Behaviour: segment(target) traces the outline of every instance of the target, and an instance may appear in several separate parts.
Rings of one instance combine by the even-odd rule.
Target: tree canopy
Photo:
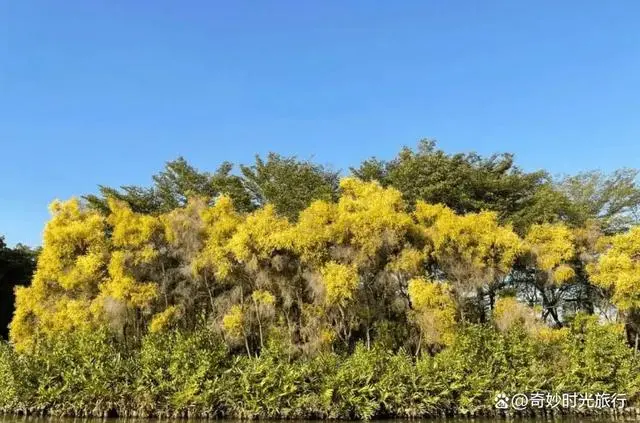
[[[640,279],[640,228],[637,215],[640,199],[636,170],[623,169],[609,174],[590,172],[555,178],[543,171],[527,172],[516,166],[512,155],[447,154],[425,140],[414,150],[406,148],[390,161],[368,159],[345,175],[309,161],[272,154],[237,169],[225,161],[213,174],[197,169],[180,157],[152,177],[152,186],[99,187],[99,193],[52,203],[41,250],[7,248],[0,237],[0,285],[5,319],[13,311],[8,344],[0,345],[0,411],[30,409],[69,415],[118,412],[124,415],[184,415],[250,417],[322,417],[425,416],[469,410],[493,410],[492,395],[505,391],[609,390],[639,397]],[[244,384],[240,394],[229,386],[239,381]]]

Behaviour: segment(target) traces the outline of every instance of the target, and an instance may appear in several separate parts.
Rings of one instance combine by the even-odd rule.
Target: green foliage
[[[104,416],[114,411],[128,409],[130,405],[129,387],[133,379],[133,362],[125,357],[117,345],[111,341],[105,331],[89,333],[80,333],[51,340],[43,340],[33,351],[17,354],[4,345],[0,354],[0,377],[8,382],[0,392],[0,409],[16,412],[41,414],[85,416]]]
[[[315,200],[325,200],[330,201],[337,198],[337,194],[339,177],[338,173],[330,170],[321,165],[291,157],[284,157],[274,153],[270,153],[265,160],[256,155],[255,164],[250,166],[244,165],[240,166],[246,187],[255,204],[262,206],[266,204],[273,204],[277,212],[293,220],[297,219],[298,214],[307,207]]]
[[[28,385],[27,380],[23,378],[24,374],[22,367],[23,362],[18,355],[8,343],[0,342],[0,376],[2,379],[0,386],[0,411],[4,412],[23,411],[25,404],[20,400],[27,401],[25,393],[31,390]]]
[[[297,397],[305,394],[300,389],[306,377],[313,377],[306,366],[291,364],[267,351],[258,358],[241,357],[235,360],[232,367],[225,375],[225,381],[228,388],[225,394],[225,401],[228,405],[228,411],[229,415],[241,418],[284,418],[294,416],[299,413],[295,402],[304,399]]]
[[[638,213],[640,209],[640,188],[637,183],[639,171],[635,169],[619,169],[608,175],[598,171],[582,172],[576,175],[566,177],[559,182],[559,188],[568,197],[576,212],[576,218],[583,223],[590,219],[595,218],[599,220],[605,233],[617,233],[628,229],[632,226],[640,223]]]
[[[213,405],[220,403],[223,393],[219,381],[226,366],[227,354],[226,347],[217,336],[207,330],[187,333],[175,332],[148,335],[144,340],[137,358],[138,368],[134,398],[137,414],[144,416],[148,415],[167,416],[190,416],[194,415],[214,416],[222,411]]]
[[[434,204],[444,204],[458,213],[479,212],[485,210],[496,211],[502,220],[512,222],[516,228],[523,229],[532,223],[525,219],[529,208],[550,208],[556,205],[540,201],[544,198],[537,194],[551,184],[549,176],[543,171],[527,173],[516,167],[512,154],[501,154],[488,157],[482,157],[476,153],[460,154],[448,154],[436,148],[435,142],[430,140],[422,140],[415,151],[406,147],[392,160],[387,162],[374,159],[367,160],[358,168],[351,168],[353,174],[365,180],[378,180],[385,185],[390,185],[401,191],[407,203],[416,204],[419,200]],[[554,210],[562,216],[565,210]]]
[[[106,186],[99,186],[100,195],[91,194],[84,197],[90,206],[107,214],[109,210],[108,200],[112,198],[126,203],[135,212],[149,214],[165,213],[182,206],[186,205],[189,197],[203,197],[210,201],[219,195],[226,195],[233,198],[237,208],[241,210],[252,210],[254,206],[241,178],[231,173],[233,166],[230,162],[224,162],[213,174],[200,171],[192,166],[183,157],[166,163],[165,168],[160,172],[152,177],[154,183],[153,187],[123,186],[119,189]]]
[[[467,325],[459,331],[453,344],[435,355],[426,354],[416,358],[402,350],[394,353],[377,344],[368,349],[360,343],[351,354],[322,353],[312,356],[291,357],[281,343],[269,342],[259,357],[231,356],[219,338],[208,329],[186,332],[178,331],[147,335],[140,346],[134,351],[110,338],[105,332],[75,335],[43,342],[34,351],[17,353],[7,344],[0,345],[0,411],[17,413],[86,416],[120,415],[127,416],[185,417],[370,419],[376,417],[420,417],[489,412],[494,409],[494,396],[500,392],[621,392],[636,400],[640,391],[640,361],[626,345],[621,329],[599,324],[591,317],[578,315],[568,330],[559,331],[551,337],[530,333],[523,324],[515,324],[502,333],[490,325]]]
[[[325,390],[323,394],[323,405],[328,416],[332,418],[345,418],[368,419],[376,415],[379,407],[379,399],[377,386],[380,376],[384,374],[385,355],[376,349],[368,350],[361,344],[356,347],[353,354],[341,361],[335,373],[330,375],[325,383]]]
[[[590,172],[554,182],[545,172],[526,173],[515,166],[511,155],[446,154],[425,141],[415,150],[405,149],[393,161],[368,160],[348,178],[311,162],[271,154],[234,174],[228,162],[212,173],[198,171],[180,157],[153,178],[153,187],[100,188],[101,195],[54,203],[31,286],[18,286],[9,344],[0,344],[0,412],[93,416],[370,419],[376,417],[414,417],[493,412],[496,393],[591,391],[624,392],[637,401],[640,384],[638,352],[638,258],[640,229],[633,218],[639,199],[635,171],[620,171],[610,176]],[[13,301],[12,285],[29,283],[36,253],[21,246],[10,251],[0,239],[0,278],[3,301]],[[615,324],[596,320],[598,313]]]
[[[8,326],[13,314],[15,301],[14,290],[15,286],[24,286],[30,283],[36,265],[36,261],[39,251],[20,244],[13,248],[7,247],[2,236],[0,236],[0,339],[6,339],[8,335]]]
[[[640,387],[640,360],[632,349],[628,348],[625,344],[624,332],[622,326],[613,324],[601,325],[594,316],[578,314],[574,319],[570,327],[570,332],[564,347],[567,365],[562,382],[562,386],[565,391],[598,392],[625,392],[638,394]]]

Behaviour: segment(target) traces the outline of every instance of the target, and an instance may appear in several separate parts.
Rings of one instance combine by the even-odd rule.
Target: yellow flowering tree
[[[456,305],[450,291],[450,286],[446,283],[429,281],[422,277],[410,280],[408,290],[413,309],[412,317],[421,332],[416,351],[417,356],[420,352],[421,347],[424,343],[431,349],[441,346],[450,345],[454,338],[454,332],[456,321]]]
[[[634,341],[637,346],[640,329],[640,226],[636,226],[626,233],[616,235],[604,240],[604,251],[596,262],[590,264],[587,268],[592,281],[599,286],[612,292],[612,301],[626,321],[629,333],[634,335]]]
[[[425,252],[432,262],[434,276],[439,276],[451,282],[464,321],[465,317],[464,310],[467,301],[475,295],[477,300],[482,300],[486,291],[493,292],[495,284],[503,280],[510,272],[517,257],[522,251],[522,241],[510,226],[500,226],[496,213],[492,212],[471,213],[464,215],[458,215],[444,205],[434,205],[418,202],[414,215],[421,233],[425,240]]]
[[[300,214],[298,222],[291,232],[291,244],[311,274],[318,276],[310,281],[320,280],[319,297],[323,299],[327,317],[344,343],[348,345],[353,329],[361,329],[364,333],[369,346],[375,322],[384,321],[397,299],[406,297],[406,279],[397,276],[420,272],[421,252],[411,247],[408,237],[412,231],[413,222],[400,193],[395,189],[383,187],[375,182],[365,182],[355,178],[345,178],[340,183],[341,196],[336,204],[320,201],[316,201]],[[345,307],[350,301],[356,307]]]
[[[242,221],[242,217],[236,212],[233,203],[229,197],[223,196],[218,198],[212,206],[207,206],[203,200],[193,200],[184,212],[187,216],[173,218],[173,222],[185,220],[189,222],[185,231],[180,230],[179,225],[175,233],[186,232],[183,238],[169,237],[173,245],[184,245],[180,249],[189,251],[188,256],[184,261],[188,275],[193,279],[192,293],[194,298],[206,297],[209,311],[213,313],[217,310],[216,297],[229,288],[231,277],[238,267],[227,245]]]
[[[529,230],[525,238],[526,245],[529,252],[532,277],[529,283],[535,291],[536,297],[540,298],[543,320],[551,315],[556,325],[561,326],[559,310],[563,305],[563,300],[567,291],[572,287],[570,283],[576,278],[574,263],[577,258],[576,239],[574,230],[563,224],[558,223],[554,224],[545,224],[533,225]]]
[[[19,349],[34,346],[38,337],[106,326],[135,342],[146,333],[195,328],[202,324],[219,332],[230,345],[255,356],[269,344],[284,343],[289,352],[304,353],[332,349],[350,350],[358,342],[415,350],[443,348],[451,342],[457,320],[483,322],[492,317],[502,329],[535,313],[536,326],[552,316],[558,327],[569,315],[563,305],[571,295],[578,302],[592,302],[592,313],[598,304],[579,296],[600,289],[604,298],[610,291],[613,303],[629,322],[634,322],[638,307],[637,229],[608,239],[600,255],[594,246],[603,240],[597,226],[569,227],[559,223],[532,225],[523,240],[493,212],[459,214],[444,205],[419,202],[410,208],[396,188],[354,178],[341,179],[339,197],[311,202],[292,222],[270,203],[242,213],[226,195],[202,198],[185,196],[175,208],[145,213],[118,199],[109,199],[101,214],[74,200],[52,204],[52,218],[45,230],[45,242],[32,287],[19,289],[11,336]],[[509,291],[515,291],[516,297],[496,300]],[[541,304],[541,309],[524,307],[521,303]]]
[[[160,217],[133,212],[128,205],[112,198],[109,202],[110,213],[107,220],[111,228],[112,253],[108,268],[108,277],[102,286],[101,293],[103,297],[120,305],[128,317],[123,328],[125,334],[129,330],[138,336],[145,332],[144,325],[150,321],[154,312],[161,312],[172,305],[167,270],[165,265],[166,259],[164,255],[166,242],[163,224]]]
[[[16,309],[10,332],[11,339],[18,349],[25,349],[35,347],[39,335],[47,336],[74,331],[94,328],[103,321],[104,309],[96,298],[100,290],[100,284],[107,274],[107,267],[109,260],[109,242],[106,236],[106,222],[103,216],[96,212],[89,210],[76,198],[65,202],[55,201],[50,206],[52,217],[45,227],[43,248],[38,260],[37,269],[30,287],[19,287],[16,293]]]
[[[296,287],[288,285],[290,270],[286,264],[290,258],[289,251],[290,239],[288,235],[291,226],[287,219],[278,215],[273,206],[268,205],[244,216],[240,216],[231,211],[229,203],[223,200],[212,211],[215,222],[208,226],[208,236],[203,256],[208,262],[203,262],[212,269],[217,281],[228,281],[223,297],[229,311],[225,316],[237,320],[241,315],[244,329],[242,334],[247,352],[264,345],[263,324],[273,317],[276,297],[270,292],[295,298],[290,291]],[[291,301],[283,303],[283,313],[287,313],[291,305]],[[223,328],[229,327],[223,320]]]
[[[574,235],[570,228],[562,224],[544,224],[540,225],[533,225],[527,234],[526,241],[533,255],[538,268],[547,274],[547,279],[551,282],[557,284],[561,284],[568,281],[575,276],[575,270],[571,267],[570,262],[575,256]]]

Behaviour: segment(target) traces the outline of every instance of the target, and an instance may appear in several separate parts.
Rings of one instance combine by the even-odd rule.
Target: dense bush
[[[120,348],[108,338],[107,332],[79,333],[58,338],[54,341],[45,339],[36,349],[25,353],[17,354],[7,345],[3,345],[0,357],[1,380],[6,381],[0,388],[0,408],[5,411],[12,411],[24,413],[88,416],[86,415],[101,416],[116,410],[125,410],[131,405],[129,387],[134,380],[134,360],[123,356]]]
[[[640,361],[626,344],[622,331],[611,325],[598,324],[591,316],[577,316],[569,328],[548,337],[529,333],[521,323],[502,332],[489,325],[468,325],[460,331],[451,345],[435,355],[424,354],[418,358],[402,350],[393,352],[375,344],[369,349],[361,343],[349,354],[324,353],[290,358],[282,346],[271,341],[259,356],[233,356],[213,332],[202,330],[187,333],[179,331],[148,335],[134,353],[123,354],[121,346],[104,332],[68,336],[41,344],[35,350],[17,353],[7,344],[0,346],[0,409],[6,412],[81,416],[126,415],[171,417],[302,418],[336,418],[411,417],[493,412],[496,393],[539,392],[598,392],[625,393],[634,402],[640,392]]]

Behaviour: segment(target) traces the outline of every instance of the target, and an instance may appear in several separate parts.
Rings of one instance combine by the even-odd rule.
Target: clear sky
[[[214,170],[221,161],[250,162],[255,154],[271,151],[308,158],[343,169],[372,155],[390,159],[402,145],[414,145],[419,138],[436,138],[444,151],[514,152],[519,163],[528,170],[546,168],[556,174],[596,168],[640,167],[640,2],[636,0],[372,1],[264,1],[68,0],[62,1],[0,0],[0,229],[9,243],[39,244],[49,201],[95,191],[97,185],[146,184],[164,162],[182,155],[202,169]]]

